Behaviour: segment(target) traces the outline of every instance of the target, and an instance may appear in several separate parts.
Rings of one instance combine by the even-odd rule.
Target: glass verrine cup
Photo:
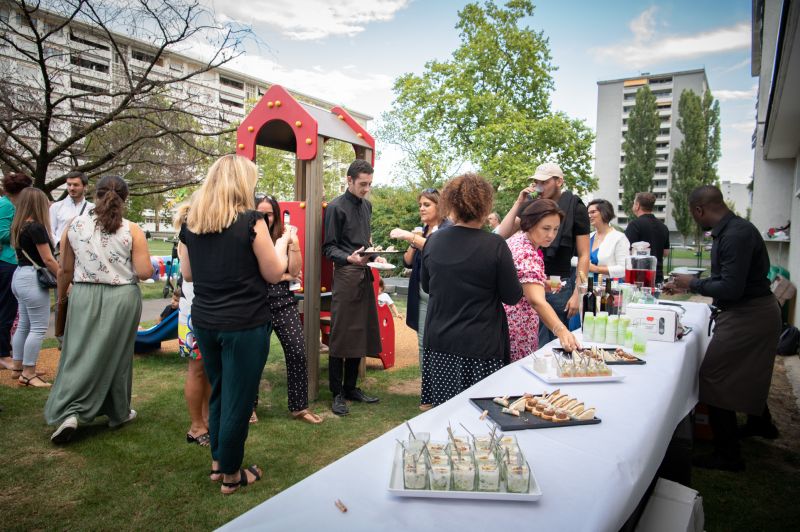
[[[403,465],[404,479],[404,485],[405,489],[421,490],[426,489],[427,476],[427,466],[423,457],[418,458],[411,453],[404,453],[404,461]]]
[[[601,343],[605,342],[606,331],[608,320],[608,312],[604,311],[601,311],[596,314],[595,321],[595,328],[593,337],[595,341]]]
[[[558,289],[561,285],[561,280],[560,276],[556,275],[550,275],[549,278],[549,285],[552,291],[554,291]]]
[[[478,464],[478,491],[495,492],[499,490],[500,478],[500,468],[496,462],[492,463],[486,463]]]
[[[513,464],[507,466],[506,475],[506,485],[508,493],[527,493],[530,488],[530,473],[528,465],[525,463],[519,465]]]
[[[451,468],[449,464],[441,464],[433,465],[430,470],[430,489],[433,490],[445,491],[450,490],[451,480]]]
[[[596,323],[596,317],[589,313],[585,313],[583,317],[583,323],[582,327],[583,339],[586,341],[592,341],[594,334]]]
[[[471,458],[463,457],[459,458],[455,457],[452,462],[452,489],[458,491],[475,491],[475,468]]]

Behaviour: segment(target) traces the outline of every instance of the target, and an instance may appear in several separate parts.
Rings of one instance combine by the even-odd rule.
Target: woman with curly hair
[[[132,368],[134,345],[142,304],[138,281],[148,279],[153,274],[145,235],[138,226],[123,217],[124,205],[128,195],[128,185],[119,176],[105,176],[96,184],[96,206],[87,213],[73,218],[62,235],[57,294],[58,302],[64,302],[71,284],[62,351],[56,379],[45,407],[45,417],[48,424],[59,426],[50,439],[55,443],[66,443],[71,439],[79,424],[91,423],[97,416],[107,416],[109,427],[119,426],[136,418],[136,411],[131,409]]]
[[[10,242],[11,228],[15,213],[15,206],[19,193],[24,189],[32,185],[32,177],[19,173],[11,172],[4,175],[2,182],[3,194],[0,198],[0,369],[14,369],[11,357],[11,330],[17,315],[18,303],[12,292],[12,278],[17,268],[16,252]]]
[[[498,235],[486,232],[482,228],[493,202],[493,188],[483,177],[470,173],[457,177],[447,184],[442,193],[442,204],[454,223],[453,227],[434,233],[428,238],[422,253],[420,278],[422,287],[430,296],[425,326],[421,403],[439,405],[501,368],[508,357],[508,334],[502,304],[515,305],[523,295],[511,253],[504,240]]]

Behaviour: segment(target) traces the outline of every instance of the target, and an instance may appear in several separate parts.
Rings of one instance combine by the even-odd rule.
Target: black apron
[[[341,358],[359,358],[365,356],[377,357],[382,351],[376,297],[373,286],[372,269],[364,266],[348,265],[341,266],[337,265],[334,270],[331,310],[330,356]]]
[[[776,298],[771,294],[725,308],[715,319],[714,333],[700,368],[699,381],[699,402],[724,409],[754,415],[762,415],[768,397],[777,345],[781,329],[781,314]]]

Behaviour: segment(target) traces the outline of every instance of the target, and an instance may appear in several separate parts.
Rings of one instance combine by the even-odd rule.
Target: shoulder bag
[[[48,269],[40,266],[29,256],[25,250],[20,248],[25,257],[31,262],[35,270],[36,270],[37,280],[40,286],[44,289],[48,290],[57,286],[57,279]]]

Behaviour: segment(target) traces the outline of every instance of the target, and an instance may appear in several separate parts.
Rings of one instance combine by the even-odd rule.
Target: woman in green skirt
[[[59,301],[64,301],[71,283],[63,346],[56,379],[45,407],[45,417],[48,424],[59,426],[50,439],[55,443],[65,443],[71,439],[79,424],[91,423],[97,416],[107,416],[111,428],[135,419],[136,413],[131,407],[132,363],[137,326],[141,311],[141,296],[137,283],[152,276],[152,268],[145,236],[138,226],[123,218],[124,203],[128,196],[128,187],[124,180],[116,176],[106,176],[99,181],[96,188],[96,206],[88,213],[74,218],[62,235],[57,295]]]

